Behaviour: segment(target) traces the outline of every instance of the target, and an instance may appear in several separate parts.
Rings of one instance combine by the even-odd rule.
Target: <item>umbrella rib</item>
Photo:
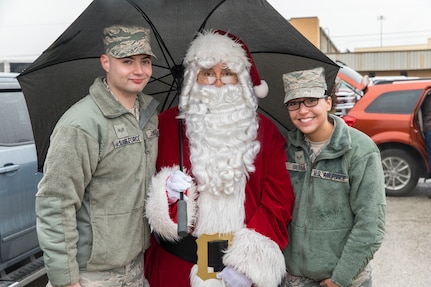
[[[38,67],[33,68],[29,67],[32,69],[27,69],[20,73],[17,78],[21,78],[21,77],[30,73],[36,72],[36,71],[51,67],[54,63],[56,65],[65,63],[78,60],[84,60],[95,59],[99,59],[100,56],[90,56],[88,57],[84,57],[77,59],[74,58],[62,60],[63,61],[58,61],[58,62],[54,60],[52,61],[47,61],[45,64]]]
[[[174,86],[173,83],[170,87],[169,92],[168,90],[168,95],[172,94],[170,93],[174,91],[175,91],[175,93],[170,102],[168,105],[169,106],[171,106],[176,97],[179,95],[179,90],[178,88],[174,89],[173,86]],[[166,104],[168,101],[169,96],[167,97],[166,97],[164,102],[162,106],[162,109],[164,109],[166,105]],[[174,81],[175,83],[175,78]]]
[[[166,53],[167,54],[172,62],[174,63],[174,66],[176,64],[171,54],[167,48],[161,36],[155,26],[150,19],[146,13],[132,0],[126,0],[139,12],[140,12],[143,17],[148,23],[152,29],[154,33],[154,35],[157,41],[163,48],[161,50],[165,59],[166,59]]]
[[[284,123],[279,120],[266,110],[260,106],[257,107],[262,111],[275,122],[284,127],[285,125],[285,123]]]
[[[315,60],[314,58],[300,54],[301,53],[296,53],[292,51],[288,51],[288,54],[284,51],[250,51],[251,54],[262,54],[260,53],[269,54],[275,54],[289,55],[296,56],[300,58],[310,59],[311,60]],[[333,66],[338,66],[337,64],[333,62],[330,58],[326,57],[318,60],[324,63]]]
[[[161,83],[166,86],[171,88],[175,86],[176,87],[173,83],[168,83],[167,81],[163,80],[165,78],[169,76],[169,74],[165,75],[163,75],[159,77],[153,77],[155,76],[150,77],[154,80],[150,81],[152,82],[156,81]]]
[[[202,32],[202,31],[205,27],[208,20],[212,15],[218,8],[219,6],[223,4],[226,0],[223,0],[217,4],[211,11],[204,20],[198,30],[198,32]],[[197,36],[196,34],[195,38]]]
[[[132,0],[127,0],[137,11],[141,13],[142,17],[147,21],[154,33],[154,35],[161,48],[162,49],[160,49],[172,75],[173,75],[174,81],[177,85],[177,87],[180,87],[182,82],[182,73],[178,73],[178,67],[182,68],[182,64],[183,62],[181,59],[181,63],[177,64],[173,58],[164,41],[162,37],[151,20],[145,12]],[[168,62],[167,55],[173,64],[173,66],[171,66],[169,60]]]

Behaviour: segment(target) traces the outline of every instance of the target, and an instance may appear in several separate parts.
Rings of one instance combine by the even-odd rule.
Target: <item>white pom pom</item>
[[[256,97],[260,98],[264,98],[268,95],[269,89],[268,85],[267,85],[266,81],[262,80],[261,79],[261,84],[258,86],[254,86],[253,89],[256,96]]]

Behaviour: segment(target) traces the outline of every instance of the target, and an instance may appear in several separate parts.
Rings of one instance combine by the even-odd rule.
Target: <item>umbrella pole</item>
[[[177,204],[177,225],[178,229],[177,232],[180,237],[185,237],[188,235],[187,224],[187,204],[185,200],[184,199],[184,192],[180,192],[180,198]],[[180,119],[178,120],[179,126],[179,142],[180,166],[180,170],[183,171],[183,157],[182,130],[182,120]]]

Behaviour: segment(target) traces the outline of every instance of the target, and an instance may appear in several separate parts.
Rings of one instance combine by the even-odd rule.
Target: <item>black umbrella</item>
[[[104,74],[99,62],[99,55],[103,53],[102,32],[104,27],[114,24],[137,24],[152,28],[152,49],[158,58],[154,62],[152,79],[145,89],[145,93],[152,95],[161,103],[159,111],[176,105],[182,79],[182,61],[187,49],[197,32],[203,29],[222,29],[236,35],[246,43],[253,56],[261,77],[268,83],[270,90],[269,95],[260,101],[260,111],[272,118],[283,134],[292,126],[282,103],[284,95],[282,79],[282,73],[321,66],[325,67],[328,86],[331,90],[339,67],[304,37],[266,1],[260,0],[94,0],[89,6],[43,54],[22,73],[18,77],[26,99],[32,124],[38,156],[38,169],[42,169],[49,143],[49,137],[58,119],[70,106],[88,93],[88,89],[95,77]]]

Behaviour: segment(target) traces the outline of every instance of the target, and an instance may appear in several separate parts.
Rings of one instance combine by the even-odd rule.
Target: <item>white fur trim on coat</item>
[[[255,285],[252,286],[263,287],[277,287],[281,282],[285,274],[285,263],[283,254],[278,245],[273,240],[250,229],[245,228],[235,233],[233,241],[231,246],[223,257],[223,262],[226,266],[230,266],[249,277]]]
[[[171,175],[173,171],[178,170],[178,165],[173,167],[168,167],[164,168],[158,173],[152,179],[146,204],[146,217],[148,218],[151,230],[157,233],[166,240],[171,241],[178,241],[181,239],[177,233],[177,224],[170,218],[168,200],[166,194],[166,184],[167,178]],[[187,205],[187,214],[188,230],[190,231],[193,225],[196,213],[196,186],[193,184],[191,188],[189,188],[187,196],[188,196]]]

